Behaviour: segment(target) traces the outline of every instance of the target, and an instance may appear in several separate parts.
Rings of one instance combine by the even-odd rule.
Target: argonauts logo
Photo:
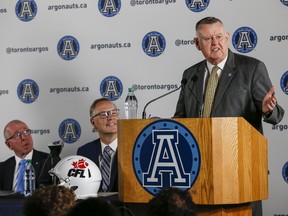
[[[123,86],[121,80],[114,76],[109,76],[105,78],[104,78],[100,85],[100,90],[102,97],[106,98],[110,101],[114,101],[118,99],[122,94],[123,90]]]
[[[286,162],[283,167],[282,172],[283,179],[284,179],[287,184],[288,182],[288,162]]]
[[[29,104],[35,102],[39,95],[39,88],[36,82],[30,79],[26,79],[26,80],[21,81],[19,85],[18,84],[17,92],[18,98],[24,103]]]
[[[166,47],[166,42],[164,37],[161,33],[154,31],[152,31],[145,35],[142,42],[142,48],[145,53],[149,56],[152,57],[156,57],[162,54],[164,51]]]
[[[281,88],[284,93],[288,95],[288,71],[286,71],[282,76],[280,82]]]
[[[27,22],[33,20],[37,13],[37,6],[34,0],[19,0],[16,5],[15,10],[16,16],[22,21]]]
[[[256,47],[257,43],[257,36],[256,32],[252,29],[248,27],[241,27],[236,30],[233,35],[232,40],[233,45],[236,50],[242,53],[247,53],[251,51]]]
[[[81,129],[80,125],[76,120],[72,119],[67,119],[63,121],[62,121],[60,125],[58,130],[59,136],[65,143],[73,143],[77,141],[80,138],[81,134]]]
[[[121,0],[99,0],[98,4],[98,8],[101,14],[107,17],[112,17],[118,14],[121,8]]]
[[[133,168],[139,182],[146,191],[153,195],[157,194],[161,190],[172,186],[184,190],[188,190],[192,187],[198,176],[200,168],[200,153],[198,145],[194,137],[186,127],[176,121],[168,120],[158,120],[146,126],[139,134],[134,144],[133,155]]]
[[[286,6],[288,6],[288,0],[279,0]]]
[[[76,38],[75,38],[72,36],[63,36],[58,43],[57,47],[57,51],[60,57],[65,60],[72,60],[76,58],[79,53],[80,49],[80,47],[79,43]]]
[[[201,12],[207,8],[210,2],[210,0],[184,0],[186,1],[186,5],[191,11],[196,12]]]

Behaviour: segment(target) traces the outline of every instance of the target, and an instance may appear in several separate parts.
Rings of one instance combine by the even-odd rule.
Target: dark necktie
[[[207,85],[205,94],[204,107],[203,117],[210,117],[211,113],[211,111],[214,99],[215,93],[218,83],[218,79],[217,70],[219,69],[218,66],[214,66],[212,69],[211,73],[209,77]]]
[[[16,190],[14,191],[19,192],[23,192],[24,190],[24,173],[25,169],[26,161],[27,160],[23,159],[19,162],[18,169],[18,171],[16,181]]]
[[[101,164],[102,182],[102,188],[103,192],[108,192],[110,181],[110,177],[111,169],[110,165],[111,161],[111,157],[113,153],[114,152],[112,148],[108,146],[107,145],[104,149],[103,155],[103,159]]]

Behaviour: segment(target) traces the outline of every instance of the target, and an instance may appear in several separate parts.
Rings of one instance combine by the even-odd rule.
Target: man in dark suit
[[[185,70],[183,74],[183,79],[187,79],[187,83],[181,92],[179,98],[174,116],[176,118],[191,117],[243,117],[260,132],[263,133],[262,122],[262,117],[266,123],[277,124],[282,120],[284,114],[284,110],[277,102],[275,94],[275,88],[271,83],[265,64],[257,59],[250,57],[233,53],[228,47],[230,35],[225,29],[222,21],[214,17],[206,17],[197,22],[196,27],[196,37],[193,39],[197,49],[201,51],[205,59]],[[212,104],[211,112],[207,113],[203,116],[203,110],[205,110],[205,92],[209,77],[214,66],[218,66],[217,73],[218,83]],[[257,210],[253,209],[253,215],[263,215],[261,206]]]
[[[103,161],[103,152],[105,147],[108,146],[112,148],[113,152],[111,156],[111,161],[110,166],[111,168],[109,178],[110,182],[107,190],[103,189],[103,178],[102,176],[102,182],[100,186],[100,192],[118,192],[118,171],[117,138],[117,122],[119,114],[119,110],[114,103],[111,102],[104,98],[100,98],[93,102],[90,108],[90,121],[93,126],[97,131],[99,135],[99,138],[82,146],[77,149],[77,154],[88,158],[94,162],[100,168],[103,177],[103,168],[102,170],[101,165]]]
[[[36,189],[40,186],[48,185],[52,184],[52,178],[48,172],[51,168],[51,161],[47,160],[49,155],[48,153],[43,152],[33,149],[33,140],[31,135],[31,131],[25,123],[19,120],[12,120],[6,125],[4,129],[4,133],[5,143],[10,150],[14,151],[15,156],[11,157],[5,161],[0,163],[0,190],[11,191],[15,191],[16,184],[16,180],[18,165],[21,159],[32,159],[32,164],[35,170],[36,178]],[[56,158],[56,162],[60,161],[60,157]]]

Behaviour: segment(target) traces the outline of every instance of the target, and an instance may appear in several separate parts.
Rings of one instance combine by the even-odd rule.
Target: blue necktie
[[[16,182],[17,182],[16,185],[16,192],[18,192],[22,193],[24,190],[24,176],[26,161],[27,160],[23,159],[19,162],[18,171]]]
[[[113,153],[114,152],[112,148],[108,146],[107,145],[104,149],[103,155],[103,159],[101,164],[102,182],[102,188],[103,192],[107,192],[109,187],[110,181],[110,169],[111,156]]]

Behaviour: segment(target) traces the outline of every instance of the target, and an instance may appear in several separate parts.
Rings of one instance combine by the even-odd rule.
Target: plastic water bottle
[[[138,100],[137,99],[134,93],[134,88],[129,88],[128,90],[128,94],[125,101],[125,118],[128,119],[137,119]]]
[[[24,190],[23,192],[24,196],[30,196],[35,189],[35,180],[36,182],[35,170],[32,164],[32,162],[31,160],[27,160],[26,163],[24,175]]]

